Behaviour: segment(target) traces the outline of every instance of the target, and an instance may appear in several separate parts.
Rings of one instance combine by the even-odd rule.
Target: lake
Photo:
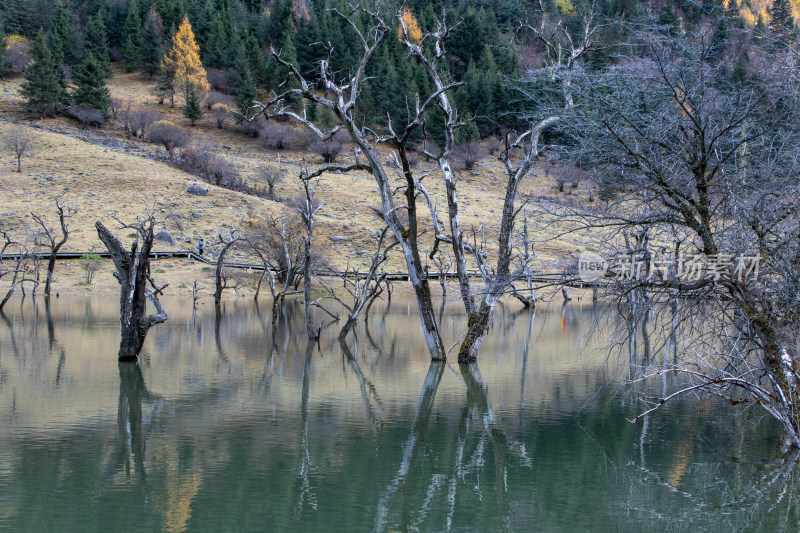
[[[0,530],[26,531],[796,531],[800,526],[797,468],[780,450],[780,428],[760,411],[686,397],[634,424],[626,421],[645,409],[641,395],[660,395],[675,387],[667,378],[649,384],[625,385],[631,371],[628,355],[609,349],[615,314],[581,303],[522,312],[516,304],[500,308],[477,365],[431,364],[413,301],[398,301],[374,310],[345,348],[336,341],[338,325],[324,328],[319,344],[307,343],[301,304],[288,302],[273,329],[270,301],[227,299],[218,315],[210,303],[193,310],[191,299],[165,298],[169,321],[150,330],[140,365],[118,364],[118,298],[71,296],[46,301],[42,298],[11,301],[0,319]],[[456,301],[441,310],[443,337],[448,348],[460,336],[465,319]]]

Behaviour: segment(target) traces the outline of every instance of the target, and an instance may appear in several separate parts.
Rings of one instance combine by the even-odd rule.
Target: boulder
[[[174,245],[175,241],[169,232],[165,230],[162,230],[155,234],[154,239],[160,241],[164,242],[170,245]]]
[[[206,188],[200,187],[200,186],[196,184],[192,184],[186,191],[190,194],[201,196],[207,196],[208,194],[208,189]]]

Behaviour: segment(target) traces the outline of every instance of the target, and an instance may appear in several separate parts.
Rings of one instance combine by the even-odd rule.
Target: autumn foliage
[[[402,39],[404,33],[409,42],[420,45],[423,37],[421,28],[415,15],[407,6],[403,6],[401,13],[401,25],[398,29],[398,37]]]
[[[184,93],[184,97],[187,101],[192,90],[198,93],[209,90],[210,86],[206,78],[206,71],[201,62],[199,47],[195,41],[195,37],[187,17],[185,17],[179,27],[174,37],[172,47],[165,55],[161,64],[162,70],[172,74],[175,87],[180,89]]]

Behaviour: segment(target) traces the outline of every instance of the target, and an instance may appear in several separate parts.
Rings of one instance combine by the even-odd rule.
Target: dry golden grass
[[[199,238],[204,238],[210,251],[219,231],[238,226],[244,219],[285,209],[285,205],[201,183],[210,190],[207,197],[189,195],[185,190],[198,179],[167,164],[122,151],[91,144],[71,136],[32,128],[37,140],[36,153],[23,159],[23,173],[16,173],[11,155],[3,152],[0,161],[0,225],[22,236],[31,225],[30,212],[41,214],[54,223],[54,198],[62,193],[69,202],[79,206],[80,212],[70,220],[71,236],[63,251],[85,251],[102,249],[93,226],[97,219],[115,228],[114,216],[129,223],[150,211],[166,219],[165,225],[177,242],[175,249],[194,249]],[[109,84],[111,95],[125,106],[156,109],[163,117],[191,130],[195,143],[205,143],[236,165],[243,177],[256,184],[260,166],[277,166],[280,157],[287,176],[276,188],[276,197],[287,198],[300,194],[299,170],[304,163],[312,168],[321,164],[317,155],[303,152],[267,150],[258,141],[233,130],[230,124],[220,131],[213,117],[206,115],[193,129],[182,115],[180,98],[176,96],[176,108],[158,104],[150,82],[143,81],[138,74],[117,72]],[[376,185],[368,173],[356,172],[349,174],[326,173],[319,186],[317,199],[324,204],[318,219],[317,242],[325,248],[333,266],[362,265],[368,254],[356,255],[364,250],[371,255],[375,245],[370,233],[379,231],[381,223],[370,208],[379,204]],[[457,171],[462,225],[467,229],[484,225],[489,233],[498,231],[506,177],[501,163],[487,156],[471,171]],[[74,121],[63,117],[41,120],[26,111],[18,93],[19,79],[0,81],[0,113],[1,117],[84,134]],[[194,280],[208,284],[208,273],[192,261],[169,261],[170,267],[153,266],[158,275],[189,291]],[[92,287],[76,286],[83,276],[79,264],[59,265],[57,273],[65,285],[82,291],[113,292],[117,288],[106,264]],[[562,239],[537,246],[537,268],[552,270],[551,265],[576,252],[577,245]],[[523,184],[521,194],[559,196],[554,180],[548,174],[547,163],[542,163]],[[441,212],[439,216],[446,223],[445,187],[433,162],[422,162],[419,170],[429,174],[423,181]],[[120,141],[126,141],[121,125],[112,120],[99,134],[117,136]],[[393,271],[406,270],[402,255],[394,254],[386,269]],[[141,150],[152,152],[164,149],[135,139]],[[541,221],[530,220],[530,230],[536,235]],[[0,121],[0,137],[13,126]],[[580,202],[585,193],[580,189],[573,193]],[[157,249],[171,248],[159,242]],[[352,161],[352,152],[342,158]],[[337,243],[331,237],[345,237]],[[387,149],[383,159],[391,158]]]

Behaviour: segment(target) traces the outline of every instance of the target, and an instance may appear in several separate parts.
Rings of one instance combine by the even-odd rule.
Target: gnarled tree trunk
[[[158,293],[166,286],[157,289],[150,278],[149,256],[154,236],[154,218],[150,217],[136,226],[126,226],[135,229],[142,239],[141,249],[137,249],[139,242],[136,240],[128,252],[122,244],[99,220],[95,224],[99,237],[111,254],[116,270],[116,276],[121,285],[120,310],[121,337],[118,358],[121,362],[133,362],[137,361],[148,331],[152,326],[166,321],[168,317],[157,297]],[[157,313],[147,315],[147,299],[151,302]],[[147,287],[148,282],[153,284],[154,291]]]

